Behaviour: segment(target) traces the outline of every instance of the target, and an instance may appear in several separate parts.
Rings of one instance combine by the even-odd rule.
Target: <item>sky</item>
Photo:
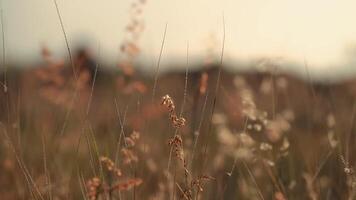
[[[162,69],[170,69],[172,63],[180,64],[184,70],[188,46],[189,62],[202,64],[210,49],[212,54],[218,59],[222,48],[223,28],[225,23],[225,44],[224,61],[233,69],[242,68],[261,59],[270,59],[289,70],[301,73],[305,68],[303,64],[307,63],[311,74],[317,76],[331,77],[356,75],[356,26],[354,25],[356,1],[347,0],[195,0],[148,0],[143,8],[145,28],[139,43],[142,52],[138,59],[146,64],[146,68],[154,70],[159,54],[164,30],[167,23],[167,30],[162,59]],[[51,49],[59,58],[65,56],[66,47],[53,0],[2,0],[1,5],[3,16],[6,56],[7,62],[16,62],[23,63],[35,61],[40,58],[40,49],[44,45]],[[119,48],[124,36],[124,29],[129,20],[129,8],[133,0],[57,0],[69,42],[72,48],[79,43],[84,43],[94,50],[100,49],[100,58],[107,63],[114,65],[121,57]]]

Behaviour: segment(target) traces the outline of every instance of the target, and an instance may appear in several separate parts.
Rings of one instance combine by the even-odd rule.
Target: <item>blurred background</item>
[[[255,0],[132,0],[128,1],[70,0],[1,0],[0,63],[0,192],[2,199],[150,199],[154,200],[179,199],[191,200],[212,199],[271,199],[276,200],[297,199],[344,199],[351,200],[356,198],[356,177],[354,173],[355,154],[356,74],[356,52],[355,1],[317,0],[313,1],[271,0],[267,1]]]
[[[187,0],[158,0],[147,3],[142,9],[140,20],[144,21],[144,30],[139,41],[142,51],[137,60],[145,64],[144,68],[151,70],[159,55],[165,24],[168,23],[167,34],[161,68],[169,70],[172,63],[185,63],[187,42],[189,45],[189,56],[192,62],[200,64],[208,52],[214,57],[219,57],[222,42],[223,24],[223,15],[225,19],[226,35],[225,63],[230,63],[233,70],[246,69],[250,63],[262,59],[270,59],[283,65],[287,70],[304,74],[304,60],[308,61],[311,75],[317,78],[326,78],[349,77],[355,74],[355,37],[356,29],[353,25],[355,2],[350,0],[340,1],[332,0],[300,1],[284,0],[262,1],[258,0],[248,1],[222,0],[224,1],[206,0],[191,1]],[[101,60],[110,66],[122,56],[118,50],[125,37],[124,30],[130,18],[132,1],[112,1],[82,0],[68,1],[64,0],[58,2],[70,46],[84,45],[91,48],[96,54],[100,43]],[[56,11],[53,1],[41,0],[24,1],[20,0],[2,0],[2,6],[5,37],[6,57],[9,63],[24,63],[37,61],[40,57],[39,53],[42,45],[46,45],[58,56],[66,55],[66,47]]]

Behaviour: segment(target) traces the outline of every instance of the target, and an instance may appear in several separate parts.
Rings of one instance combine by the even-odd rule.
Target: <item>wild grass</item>
[[[277,199],[354,199],[355,183],[353,161],[354,147],[348,144],[348,160],[345,156],[346,144],[352,142],[354,137],[349,127],[351,111],[344,106],[353,99],[327,98],[321,91],[315,90],[315,107],[311,112],[304,107],[310,94],[308,83],[294,92],[286,88],[300,87],[301,81],[278,73],[273,80],[268,74],[259,78],[267,81],[257,81],[254,77],[259,75],[232,75],[222,71],[221,89],[217,96],[219,100],[215,105],[215,110],[212,114],[214,96],[207,95],[216,89],[217,70],[209,71],[162,75],[156,91],[162,98],[152,98],[152,92],[142,93],[136,92],[124,93],[116,88],[114,77],[102,70],[96,70],[95,80],[81,89],[81,95],[70,102],[55,100],[68,97],[66,91],[72,90],[72,83],[61,86],[46,84],[31,71],[22,73],[22,77],[17,79],[12,75],[9,82],[10,103],[2,99],[2,121],[1,170],[5,173],[0,182],[3,186],[1,191],[5,199],[134,199]],[[58,88],[55,98],[49,98],[40,91]],[[154,79],[141,79],[147,87],[153,87]],[[274,100],[270,97],[272,89],[268,89],[267,84],[274,87]],[[338,95],[346,94],[347,88],[343,86],[343,92],[337,89]],[[332,110],[331,103],[336,103],[336,110]],[[273,101],[279,102],[273,106]]]
[[[121,46],[121,52],[124,56],[115,71],[104,70],[86,51],[71,51],[58,3],[54,1],[69,56],[69,61],[54,58],[49,50],[44,47],[42,52],[43,60],[42,66],[34,69],[17,72],[13,69],[8,70],[5,61],[0,102],[0,121],[2,138],[0,148],[0,193],[3,199],[88,199],[92,200],[107,199],[184,199],[188,200],[211,199],[355,199],[356,195],[356,178],[354,173],[355,147],[354,121],[356,96],[352,83],[326,84],[316,84],[310,77],[307,64],[305,66],[308,79],[304,81],[279,71],[278,66],[266,64],[264,73],[246,74],[227,72],[223,70],[225,41],[225,22],[223,22],[223,36],[219,62],[202,67],[201,71],[189,70],[189,43],[187,43],[187,61],[184,73],[160,74],[160,65],[168,27],[166,23],[154,76],[146,77],[136,71],[135,60],[140,52],[139,39],[144,32],[142,17],[145,1],[135,2],[130,9],[131,18],[125,30],[126,37]],[[5,60],[5,46],[3,46],[3,60]]]

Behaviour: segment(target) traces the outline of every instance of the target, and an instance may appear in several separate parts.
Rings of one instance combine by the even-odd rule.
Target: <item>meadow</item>
[[[58,59],[45,45],[40,53],[43,57],[35,66],[28,68],[3,62],[0,96],[0,188],[1,199],[85,199],[95,200],[108,199],[148,199],[155,200],[178,199],[192,200],[205,199],[271,199],[276,200],[325,199],[329,200],[340,199],[351,200],[356,198],[356,177],[354,173],[355,150],[356,78],[331,82],[313,81],[305,65],[305,75],[299,76],[282,70],[267,59],[256,62],[260,69],[243,72],[227,70],[224,60],[224,43],[217,59],[207,53],[206,64],[199,66],[190,66],[188,46],[186,66],[164,73],[160,72],[160,59],[164,50],[165,32],[159,59],[149,75],[141,71],[136,61],[140,53],[139,39],[144,32],[144,20],[141,15],[144,10],[145,1],[138,1],[131,6],[129,22],[124,31],[126,37],[120,48],[121,59],[116,66],[105,66],[95,59],[87,49],[76,49],[71,47],[59,7],[54,0],[68,55]]]
[[[218,65],[204,66],[202,70],[179,72],[166,73],[155,77],[145,76],[136,72],[129,75],[94,64],[94,71],[84,65],[94,63],[80,52],[75,59],[75,65],[84,67],[78,69],[77,80],[71,75],[71,64],[50,59],[50,52],[44,51],[44,66],[31,69],[8,70],[6,87],[1,92],[1,131],[2,135],[1,156],[1,193],[3,199],[278,199],[351,199],[355,198],[354,151],[354,134],[355,96],[354,81],[350,80],[336,83],[312,83],[276,70],[256,73],[233,73],[225,71]]]

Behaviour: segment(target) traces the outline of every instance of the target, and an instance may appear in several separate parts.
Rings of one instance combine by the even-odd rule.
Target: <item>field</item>
[[[88,57],[82,56],[75,57],[75,66],[79,66],[74,77],[69,63],[52,60],[49,52],[44,51],[44,60],[37,69],[23,69],[9,68],[6,75],[6,85],[1,92],[1,162],[0,192],[3,199],[277,199],[354,199],[356,183],[353,167],[355,156],[354,116],[356,107],[354,81],[350,80],[333,83],[312,83],[271,68],[259,73],[234,73],[225,71],[220,65],[208,65],[197,71],[191,71],[188,66],[185,71],[145,76],[139,72],[125,73],[94,64]]]
[[[150,68],[152,73],[147,74],[137,62],[141,53],[140,39],[145,29],[143,14],[146,0],[139,0],[130,6],[128,23],[123,32],[124,38],[120,48],[120,58],[116,66],[106,66],[86,48],[73,48],[58,3],[54,2],[67,53],[63,58],[57,58],[44,44],[41,54],[43,58],[31,67],[18,65],[6,62],[6,38],[4,26],[1,27],[3,40],[0,97],[0,199],[81,199],[100,200],[105,199],[192,200],[227,199],[297,200],[304,199],[349,200],[356,199],[355,148],[356,79],[341,79],[337,81],[314,81],[306,64],[304,74],[295,75],[267,59],[258,60],[249,71],[236,71],[233,63],[224,63],[225,21],[222,48],[217,57],[215,53],[218,45],[211,40],[212,45],[207,44],[205,64],[194,66],[190,65],[189,45],[187,44],[187,66],[173,66],[165,73],[159,68],[166,37],[167,25],[164,33],[159,56],[156,65]]]

